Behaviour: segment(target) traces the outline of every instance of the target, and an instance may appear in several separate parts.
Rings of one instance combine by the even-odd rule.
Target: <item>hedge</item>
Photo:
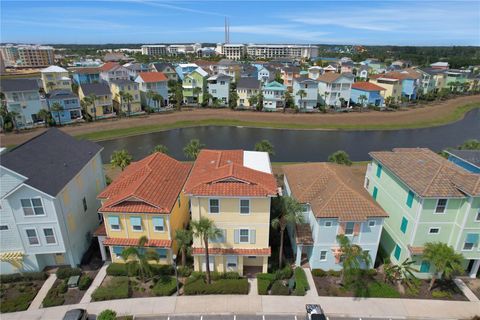
[[[56,275],[58,279],[67,279],[72,276],[77,276],[81,275],[82,272],[80,268],[62,267],[61,267],[57,270]]]
[[[281,280],[276,280],[273,284],[271,288],[271,294],[274,295],[289,295],[289,289],[283,284]]]
[[[308,280],[307,280],[305,272],[302,267],[297,267],[294,272],[295,280],[295,286],[294,295],[301,296],[305,295],[306,292],[309,288]]]
[[[228,272],[224,273],[213,271],[215,272],[210,272],[210,277],[212,281],[215,281],[225,279],[241,279],[241,277],[238,272]],[[206,274],[207,273],[203,272],[193,271],[195,272],[191,272],[190,278],[193,279],[201,279],[199,278],[206,280]]]
[[[98,287],[92,295],[92,299],[95,301],[111,300],[116,299],[124,299],[129,297],[129,278],[124,276],[116,277],[112,278],[110,284],[106,286]]]
[[[47,294],[42,303],[43,307],[51,307],[56,306],[63,305],[65,301],[64,295],[63,294],[68,291],[68,289],[67,284],[63,281],[50,289]]]
[[[47,274],[44,272],[28,272],[26,273],[20,274],[20,273],[0,275],[0,283],[8,283],[25,281],[44,280],[47,278]]]
[[[288,265],[283,268],[284,269],[277,270],[275,274],[276,278],[276,280],[283,280],[291,278],[293,274],[293,270],[292,270],[291,266]]]
[[[107,275],[114,276],[127,276],[131,277],[139,275],[139,268],[137,262],[129,262],[127,263],[113,263],[108,266],[106,271]],[[170,275],[174,275],[174,268],[170,265],[158,265],[152,264],[151,266],[154,276]]]
[[[189,277],[191,275],[192,271],[192,269],[190,267],[186,266],[185,267],[180,266],[177,270],[179,276],[182,277]]]
[[[185,295],[197,295],[220,294],[248,294],[249,288],[248,279],[221,279],[208,284],[201,278],[189,278],[186,283],[184,287],[184,291]]]
[[[31,286],[29,289],[29,292],[25,292],[19,295],[13,299],[2,299],[1,303],[0,304],[0,312],[3,313],[10,312],[23,311],[27,309],[37,293]]]
[[[82,275],[79,281],[78,288],[78,289],[83,291],[88,289],[92,282],[93,281],[91,277],[87,275]]]
[[[338,277],[341,275],[341,271],[330,270],[326,271],[322,269],[313,269],[312,271],[312,275],[318,277],[323,277],[327,276]]]
[[[153,294],[156,296],[169,296],[176,292],[176,281],[175,277],[167,276],[162,276],[156,283],[152,289]]]
[[[117,314],[115,311],[108,309],[106,309],[99,314],[96,319],[99,320],[116,320],[117,318]]]
[[[274,274],[264,273],[259,273],[261,274],[257,274],[257,282],[258,294],[261,295],[268,295],[268,291],[271,285],[274,281],[275,280],[275,276]]]

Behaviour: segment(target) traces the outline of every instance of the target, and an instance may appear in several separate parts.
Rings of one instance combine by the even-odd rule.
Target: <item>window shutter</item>
[[[235,229],[234,232],[234,243],[237,244],[239,243],[239,229]]]
[[[355,236],[358,236],[360,232],[360,229],[361,223],[355,223],[354,227],[354,231],[353,232]]]
[[[339,223],[338,235],[344,235],[345,233],[346,223]]]
[[[250,232],[250,244],[255,244],[256,242],[256,231],[255,229],[251,229]]]

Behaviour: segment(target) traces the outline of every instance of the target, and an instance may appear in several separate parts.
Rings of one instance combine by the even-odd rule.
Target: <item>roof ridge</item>
[[[55,127],[51,127],[46,130],[45,130],[39,134],[27,140],[22,143],[17,145],[10,149],[7,149],[8,154],[9,153],[30,142],[44,135],[51,130],[53,131],[56,130],[61,131],[57,128]]]

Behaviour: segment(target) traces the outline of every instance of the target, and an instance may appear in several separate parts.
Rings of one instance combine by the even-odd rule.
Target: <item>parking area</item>
[[[306,319],[304,315],[187,315],[183,316],[177,315],[171,316],[138,316],[134,318],[137,320],[302,320]],[[395,318],[364,318],[354,317],[356,318],[348,317],[327,317],[327,319],[332,320],[362,320],[366,319],[371,320],[395,320]]]

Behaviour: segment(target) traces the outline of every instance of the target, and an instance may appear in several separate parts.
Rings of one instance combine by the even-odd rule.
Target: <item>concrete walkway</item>
[[[306,277],[308,281],[309,287],[309,289],[306,294],[307,297],[318,297],[318,294],[314,281],[310,268],[303,268],[304,272],[305,270]]]
[[[91,297],[91,296],[96,289],[100,286],[104,279],[106,275],[106,270],[109,264],[108,262],[105,262],[98,272],[95,278],[92,282],[90,286],[85,293],[80,302],[80,304],[90,303],[92,298]]]
[[[480,301],[477,297],[471,290],[464,282],[463,280],[459,278],[455,278],[454,281],[455,283],[469,301]],[[480,311],[479,309],[479,313],[480,315]]]
[[[258,289],[257,278],[248,278],[249,286],[249,291],[248,295],[251,296],[258,296]]]
[[[56,274],[53,273],[49,275],[49,276],[44,283],[32,302],[31,303],[28,309],[29,310],[36,310],[40,308],[44,299],[46,296],[49,290],[51,289],[57,278]]]
[[[70,309],[79,308],[87,309],[90,314],[98,314],[105,309],[114,309],[118,315],[133,315],[137,316],[146,315],[225,314],[251,314],[270,315],[293,314],[304,314],[305,304],[309,303],[320,304],[328,316],[334,317],[339,316],[347,317],[407,319],[469,319],[480,313],[480,302],[433,300],[398,299],[376,298],[363,299],[338,297],[321,297],[269,296],[227,295],[213,295],[209,296],[192,296],[137,298],[96,302],[56,307],[2,314],[1,320],[22,320],[26,319],[39,320],[61,320],[65,312]]]

